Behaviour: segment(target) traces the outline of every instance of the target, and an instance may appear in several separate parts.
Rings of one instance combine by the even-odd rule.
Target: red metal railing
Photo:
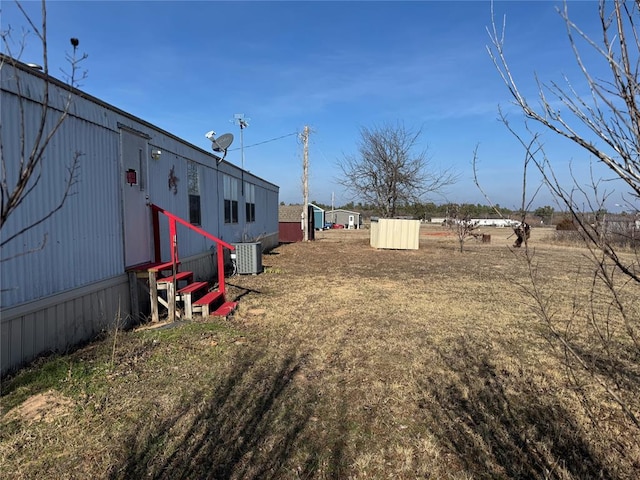
[[[160,235],[159,228],[159,214],[165,215],[169,221],[169,230],[171,245],[171,260],[174,265],[178,263],[177,234],[177,224],[179,223],[199,234],[215,242],[216,247],[218,278],[218,288],[221,293],[225,293],[224,270],[224,247],[232,251],[236,249],[234,246],[210,234],[204,230],[194,225],[154,204],[151,204],[154,235],[154,248],[155,262],[161,263]]]

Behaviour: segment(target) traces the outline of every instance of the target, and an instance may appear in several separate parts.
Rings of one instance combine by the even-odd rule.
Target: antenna
[[[248,121],[252,119],[248,118],[245,118],[243,113],[239,113],[235,114],[233,119],[232,122],[240,127],[241,153],[241,162],[242,170],[244,170],[244,158],[243,135],[243,130],[250,125],[249,124]]]
[[[248,118],[245,118],[243,113],[237,113],[239,114],[234,114],[234,123],[240,126],[241,130],[249,126],[249,125],[248,121],[252,119]]]

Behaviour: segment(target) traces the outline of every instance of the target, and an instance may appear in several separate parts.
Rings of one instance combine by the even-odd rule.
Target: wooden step
[[[183,294],[192,293],[196,292],[205,287],[208,286],[208,282],[193,282],[195,283],[191,283],[184,287],[179,290],[178,289],[178,294]]]
[[[163,263],[153,262],[148,262],[144,263],[130,266],[125,269],[127,273],[134,273],[137,278],[148,278],[149,274],[157,274],[163,271],[167,270],[171,270],[173,266],[172,262]],[[176,265],[179,266],[181,262],[177,262]]]
[[[152,272],[160,272],[166,270],[171,270],[173,267],[173,262],[167,262],[163,263],[155,263],[149,264],[146,270]],[[180,263],[180,261],[176,262],[176,267],[179,267]]]
[[[185,313],[185,318],[190,319],[193,315],[193,295],[202,290],[208,287],[208,282],[194,282],[178,290],[176,300],[183,301],[184,305]]]
[[[215,310],[211,315],[216,316],[223,316],[225,317],[231,314],[236,309],[238,302],[236,302],[226,301]]]
[[[176,283],[185,280],[190,283],[191,283],[193,276],[193,272],[186,271],[182,272],[178,272],[175,276]],[[166,288],[166,284],[173,283],[174,279],[173,275],[157,279],[158,289],[162,289]]]
[[[219,306],[218,303],[224,302],[224,294],[219,291],[212,291],[202,297],[194,302],[192,306],[193,312],[200,313],[204,317],[209,316],[211,311],[213,311],[211,307],[217,308]]]

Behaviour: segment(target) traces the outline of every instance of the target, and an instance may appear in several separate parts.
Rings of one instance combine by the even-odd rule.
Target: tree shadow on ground
[[[593,348],[578,343],[574,341],[567,341],[570,347],[593,373],[602,377],[609,383],[615,385],[617,390],[621,393],[628,394],[635,397],[640,389],[640,374],[637,361],[640,351],[635,346],[609,345],[600,344]],[[567,354],[564,359],[566,364],[574,370],[583,370],[573,357]]]
[[[302,435],[314,408],[314,392],[305,386],[296,385],[295,377],[305,360],[292,354],[276,359],[252,349],[247,349],[233,361],[226,373],[203,389],[193,393],[183,400],[182,407],[166,418],[157,420],[150,415],[149,425],[142,425],[126,442],[127,458],[112,469],[110,479],[146,478],[176,479],[279,478],[297,442],[304,442]],[[308,460],[301,458],[302,468]]]
[[[262,294],[262,292],[258,290],[253,289],[238,285],[238,284],[227,282],[227,286],[233,288],[236,294],[232,297],[232,301],[239,302],[244,296],[251,294]]]
[[[534,379],[520,368],[517,372],[501,370],[492,362],[490,348],[462,338],[457,346],[446,351],[440,351],[440,356],[449,369],[441,378],[427,378],[421,386],[425,394],[421,405],[430,425],[436,426],[435,434],[446,448],[452,452],[468,474],[480,479],[546,478],[607,479],[618,478],[602,460],[601,456],[584,436],[584,432],[570,411],[565,408],[558,392],[541,378]]]

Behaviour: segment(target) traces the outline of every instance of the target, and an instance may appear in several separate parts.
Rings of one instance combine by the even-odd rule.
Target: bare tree
[[[17,154],[9,154],[3,142],[2,125],[0,125],[0,230],[3,234],[0,243],[2,247],[48,219],[61,209],[72,191],[76,178],[81,152],[75,152],[67,166],[67,177],[61,196],[51,208],[41,217],[26,224],[20,225],[8,234],[3,230],[8,219],[18,211],[28,197],[39,186],[46,161],[47,148],[68,116],[72,101],[72,92],[69,92],[60,111],[55,111],[51,108],[51,81],[48,56],[46,2],[42,0],[41,5],[41,21],[38,25],[25,10],[20,2],[15,2],[32,32],[42,47],[42,76],[44,80],[42,93],[41,112],[35,129],[27,124],[26,106],[29,99],[19,70],[20,56],[24,50],[27,37],[26,33],[16,42],[13,37],[16,32],[10,27],[0,32],[5,54],[0,55],[0,69],[12,69],[14,73],[11,77],[14,83],[18,99],[19,147]],[[85,73],[79,75],[79,63],[88,56],[78,54],[79,39],[71,38],[72,54],[66,54],[71,71],[62,73],[70,87],[77,87],[79,79],[86,77]],[[43,248],[46,242],[46,234],[40,246],[21,252],[25,254]],[[3,257],[0,261],[9,259]]]
[[[465,241],[472,237],[475,238],[482,234],[478,234],[479,224],[478,220],[473,220],[468,212],[464,212],[459,205],[453,205],[451,211],[450,209],[445,220],[445,224],[450,230],[454,232],[458,240],[460,252],[464,252],[464,245]]]
[[[564,310],[560,308],[561,295],[544,289],[544,278],[532,252],[525,250],[530,278],[521,284],[532,300],[532,308],[547,328],[548,337],[564,351],[570,375],[579,391],[585,392],[599,386],[610,399],[617,403],[631,426],[636,428],[635,441],[640,443],[640,403],[637,393],[640,383],[638,373],[640,353],[640,254],[638,242],[619,245],[611,234],[606,217],[606,204],[613,192],[606,189],[608,182],[592,174],[590,183],[584,186],[575,178],[566,186],[557,176],[534,127],[557,134],[578,146],[628,187],[627,201],[637,209],[640,198],[640,92],[638,62],[640,51],[640,2],[600,1],[593,14],[598,16],[601,34],[600,39],[591,38],[570,19],[568,2],[558,11],[565,24],[569,47],[573,53],[588,95],[581,96],[575,79],[564,78],[564,83],[545,83],[537,79],[538,95],[535,107],[521,92],[509,66],[505,52],[505,20],[499,29],[494,19],[489,33],[491,42],[489,53],[515,104],[524,113],[526,129],[533,140],[522,143],[527,156],[536,167],[561,208],[569,213],[578,230],[593,269],[576,273],[576,281],[589,291],[584,298],[576,293]],[[608,78],[587,61],[583,47],[606,62]],[[580,336],[574,334],[574,326],[579,322],[588,327],[587,333]],[[516,134],[503,116],[504,125]]]
[[[382,216],[389,218],[395,217],[398,206],[414,203],[428,193],[438,193],[445,187],[454,183],[458,179],[451,169],[435,170],[425,150],[418,150],[421,129],[416,130],[408,129],[401,123],[370,128],[362,127],[360,131],[361,137],[358,146],[358,155],[347,155],[337,163],[342,175],[336,180],[357,198],[376,207]]]

